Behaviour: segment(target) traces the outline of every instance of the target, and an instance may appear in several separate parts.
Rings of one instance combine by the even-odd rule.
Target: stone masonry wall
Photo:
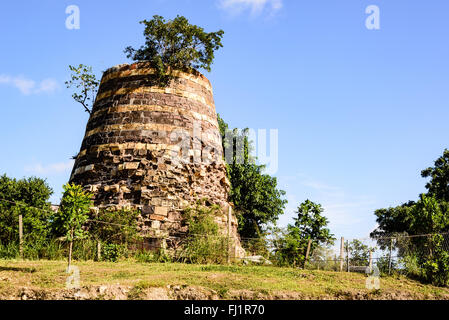
[[[211,203],[219,204],[226,213],[228,205],[227,200],[229,185],[222,156],[222,149],[211,84],[202,74],[175,73],[175,78],[168,87],[162,88],[155,84],[154,71],[145,61],[128,65],[121,65],[108,69],[103,75],[91,116],[87,124],[85,136],[71,175],[71,182],[82,185],[94,194],[95,209],[136,209],[140,211],[139,228],[142,235],[151,238],[164,238],[187,231],[182,224],[182,212],[186,207],[194,205],[197,200],[205,198]],[[232,236],[238,241],[236,217],[232,216]],[[216,219],[225,229],[227,224],[227,213]]]

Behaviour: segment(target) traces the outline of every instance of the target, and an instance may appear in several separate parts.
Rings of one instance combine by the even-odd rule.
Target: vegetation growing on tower
[[[145,44],[138,49],[128,46],[125,50],[127,57],[135,61],[149,61],[156,70],[161,85],[167,85],[171,79],[170,74],[170,69],[180,70],[189,72],[200,68],[210,71],[214,58],[214,52],[222,46],[221,40],[224,33],[223,30],[208,33],[202,28],[198,26],[190,24],[187,18],[178,15],[175,19],[166,21],[162,16],[156,15],[150,20],[144,20],[140,22],[145,28],[143,33],[145,37]]]

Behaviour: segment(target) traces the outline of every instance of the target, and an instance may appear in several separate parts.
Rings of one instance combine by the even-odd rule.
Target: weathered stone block
[[[129,170],[134,170],[138,169],[139,165],[139,162],[126,162],[128,163],[124,163],[124,169]]]
[[[175,212],[173,211],[168,213],[168,220],[173,221],[180,221],[182,220],[182,216],[179,212]]]
[[[153,214],[148,217],[152,220],[163,221],[167,218],[166,217],[158,215],[155,215]]]
[[[155,207],[154,214],[163,216],[167,216],[168,214],[168,208],[166,207]]]
[[[157,220],[153,221],[151,223],[151,228],[154,229],[160,229],[161,226],[161,222]]]
[[[155,214],[154,213],[154,206],[146,205],[145,204],[142,208],[142,214],[147,215]]]

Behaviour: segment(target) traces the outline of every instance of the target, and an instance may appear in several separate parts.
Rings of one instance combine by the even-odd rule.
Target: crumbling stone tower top
[[[155,70],[151,68],[148,62],[138,62],[129,65],[125,64],[108,69],[103,75],[92,113],[88,122],[84,139],[71,175],[71,182],[82,185],[95,194],[94,203],[96,209],[108,208],[117,209],[127,208],[140,210],[141,214],[139,224],[141,232],[149,237],[167,236],[182,230],[182,210],[200,199],[205,199],[226,209],[229,186],[222,154],[223,153],[211,85],[207,78],[199,73],[191,74],[176,71],[173,79],[167,87],[157,86]],[[232,233],[237,236],[237,221],[233,215],[232,222]],[[227,214],[220,221],[224,226],[227,222]]]

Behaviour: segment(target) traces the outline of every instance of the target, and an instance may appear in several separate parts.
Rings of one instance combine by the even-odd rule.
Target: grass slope
[[[362,274],[304,270],[266,266],[231,266],[148,263],[142,263],[131,261],[125,261],[116,263],[96,262],[77,262],[73,263],[80,269],[81,283],[82,288],[98,288],[89,291],[81,298],[90,299],[108,298],[104,292],[107,288],[120,286],[124,293],[118,298],[139,299],[291,299],[449,299],[449,289],[426,285],[404,277],[389,277],[381,278],[381,290],[369,290],[365,288],[366,276]],[[0,299],[19,299],[25,296],[24,290],[33,291],[27,296],[39,299],[69,299],[74,297],[63,294],[67,277],[65,261],[30,261],[0,260]],[[103,288],[97,294],[99,286]]]

